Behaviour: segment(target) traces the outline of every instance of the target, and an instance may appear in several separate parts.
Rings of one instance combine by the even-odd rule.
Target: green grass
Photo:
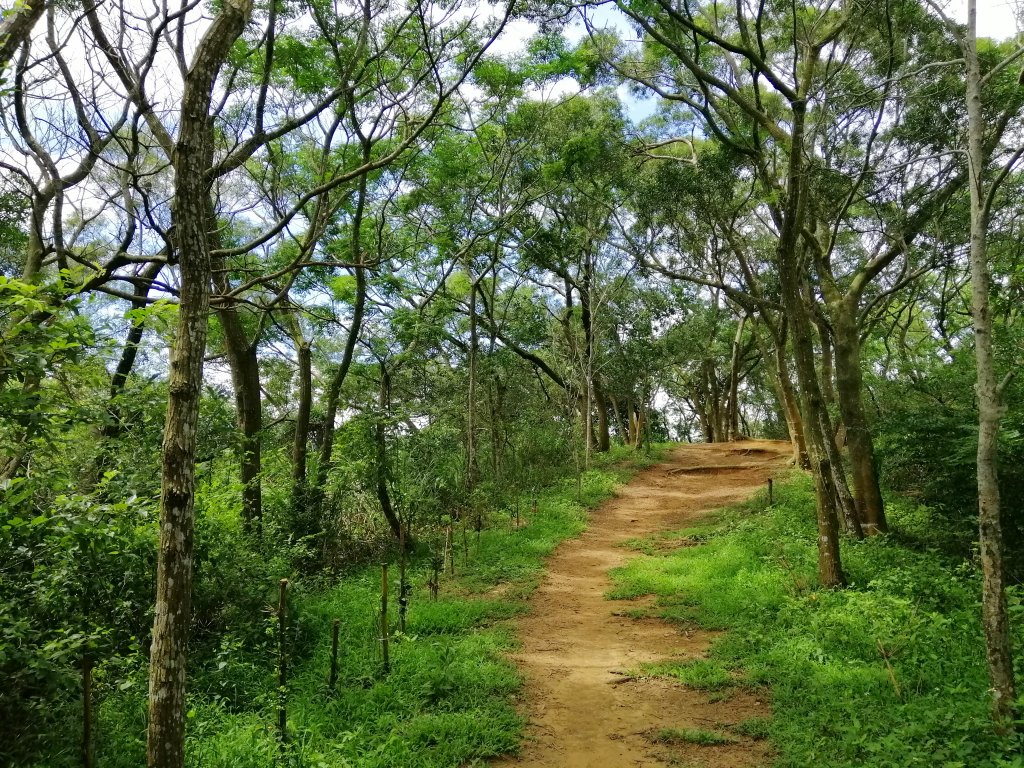
[[[741,735],[757,740],[768,738],[770,736],[771,720],[768,718],[754,717],[742,721],[732,726],[732,730]]]
[[[843,560],[851,586],[843,590],[821,590],[817,580],[813,491],[807,478],[800,476],[776,485],[776,505],[766,510],[764,498],[724,514],[714,532],[701,531],[703,545],[670,550],[652,543],[649,549],[615,572],[612,597],[656,596],[655,612],[726,633],[714,643],[707,662],[657,665],[652,671],[671,675],[690,685],[727,691],[732,673],[741,669],[743,683],[771,687],[774,717],[769,721],[746,724],[735,730],[771,738],[781,767],[901,768],[932,766],[943,768],[1019,768],[1024,765],[1019,737],[994,734],[988,718],[989,697],[979,617],[980,582],[973,563],[951,561],[925,545],[922,509],[896,499],[888,505],[895,534],[859,542],[843,541]],[[1024,646],[1019,597],[1011,593],[1017,649]]]
[[[736,684],[734,677],[721,663],[715,661],[700,659],[695,659],[679,662],[660,662],[645,664],[640,667],[645,675],[671,677],[689,687],[701,690],[718,691]]]
[[[661,743],[672,744],[684,743],[708,746],[735,744],[738,740],[725,734],[710,730],[693,728],[682,728],[680,729],[663,729],[658,732],[655,740]]]
[[[610,497],[621,483],[659,458],[619,449],[598,458],[579,486],[573,478],[537,492],[538,513],[524,514],[526,525],[513,531],[507,522],[468,537],[468,562],[464,562],[461,536],[457,537],[456,577],[444,576],[440,598],[432,601],[426,584],[430,575],[427,553],[410,565],[411,594],[406,634],[391,638],[391,673],[383,673],[378,624],[380,567],[345,574],[334,584],[309,589],[298,581],[293,592],[292,658],[287,707],[290,743],[286,758],[280,758],[275,732],[277,695],[272,643],[267,658],[254,660],[227,641],[219,660],[191,673],[186,763],[192,768],[268,768],[279,765],[313,768],[456,768],[519,749],[524,724],[514,705],[523,681],[504,654],[515,645],[511,620],[526,610],[526,598],[539,581],[547,555],[563,540],[578,535],[586,525],[588,509]],[[103,699],[99,711],[98,764],[107,768],[136,768],[144,763],[145,705],[144,667],[141,663],[136,685]],[[327,689],[332,620],[340,619],[339,682],[333,691]],[[391,594],[391,628],[397,626],[397,595]],[[268,634],[274,630],[269,605],[265,620]],[[512,587],[489,595],[499,583]],[[492,520],[509,520],[495,510]],[[527,510],[534,496],[520,501]],[[398,579],[393,565],[392,584]]]

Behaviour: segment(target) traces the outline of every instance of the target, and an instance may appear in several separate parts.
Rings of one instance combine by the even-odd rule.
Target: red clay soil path
[[[549,559],[547,574],[531,600],[531,611],[517,626],[522,648],[511,656],[526,678],[525,699],[529,724],[521,755],[494,761],[493,766],[544,768],[632,768],[636,766],[698,766],[709,768],[736,768],[768,765],[771,757],[765,743],[739,736],[736,744],[709,746],[686,743],[660,744],[655,736],[663,729],[697,728],[717,731],[750,718],[769,716],[769,703],[742,689],[721,701],[710,701],[708,692],[690,689],[671,680],[623,675],[650,661],[703,657],[714,634],[683,629],[656,618],[633,618],[626,614],[636,604],[604,598],[611,585],[607,572],[636,554],[620,544],[639,536],[686,527],[717,508],[743,500],[765,485],[767,478],[785,466],[792,452],[788,443],[772,441],[744,441],[730,444],[688,445],[674,449],[666,462],[639,474],[612,499],[594,512],[587,530],[580,538],[562,544]]]

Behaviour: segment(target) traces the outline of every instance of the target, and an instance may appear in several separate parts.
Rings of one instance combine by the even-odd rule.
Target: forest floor
[[[512,658],[527,679],[524,693],[527,739],[519,756],[499,759],[492,765],[573,768],[623,768],[635,766],[697,766],[719,768],[767,765],[772,759],[766,742],[737,733],[745,722],[762,721],[771,714],[765,690],[684,685],[675,679],[650,674],[648,664],[678,664],[703,659],[716,633],[664,620],[653,615],[650,599],[609,600],[610,570],[624,565],[636,553],[623,545],[639,537],[694,526],[714,510],[745,500],[785,466],[790,455],[789,442],[747,441],[727,444],[688,445],[675,448],[666,461],[637,475],[617,496],[593,512],[585,534],[563,544],[551,555],[543,581],[530,601],[530,612],[517,623],[520,645]],[[666,540],[668,546],[692,546],[692,539]]]

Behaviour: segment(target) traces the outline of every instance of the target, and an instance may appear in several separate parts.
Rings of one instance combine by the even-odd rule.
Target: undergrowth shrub
[[[380,566],[360,564],[337,575],[326,574],[294,582],[290,603],[288,712],[289,748],[282,759],[277,739],[276,622],[273,593],[280,572],[295,560],[287,546],[266,552],[243,536],[236,517],[221,512],[213,493],[200,507],[197,541],[201,574],[211,568],[207,610],[218,624],[202,627],[200,649],[190,666],[187,761],[189,768],[269,768],[280,765],[308,768],[438,768],[470,764],[518,749],[523,723],[513,704],[522,679],[505,655],[514,642],[509,620],[525,610],[525,598],[539,579],[545,557],[562,541],[583,531],[588,508],[604,500],[636,469],[655,463],[659,452],[641,455],[619,448],[595,460],[595,468],[577,477],[563,477],[554,484],[500,497],[504,504],[520,504],[523,526],[513,529],[510,509],[488,509],[489,527],[456,543],[456,577],[446,575],[439,599],[431,600],[426,586],[432,572],[430,542],[423,539],[408,565],[412,592],[405,634],[396,631],[397,573],[392,567],[390,673],[382,671],[379,614]],[[97,763],[105,768],[133,768],[145,762],[145,658],[140,652],[123,678],[132,680],[123,690],[111,689],[101,703]],[[339,618],[339,680],[334,690],[328,690],[331,624]],[[393,564],[394,547],[383,551]],[[234,594],[234,604],[217,602]]]

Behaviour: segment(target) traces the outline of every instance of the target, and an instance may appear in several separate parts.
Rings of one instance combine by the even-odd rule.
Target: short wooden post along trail
[[[384,674],[387,674],[390,670],[388,623],[388,565],[384,562],[381,569],[381,603],[380,614],[381,644],[383,667]]]
[[[287,671],[286,635],[287,621],[287,601],[288,579],[281,579],[279,583],[278,620],[278,641],[279,663],[278,688],[278,733],[281,752],[285,750],[287,743]]]
[[[332,690],[336,687],[338,675],[338,656],[339,638],[340,620],[336,618],[332,622],[331,656],[330,671],[328,686]]]

